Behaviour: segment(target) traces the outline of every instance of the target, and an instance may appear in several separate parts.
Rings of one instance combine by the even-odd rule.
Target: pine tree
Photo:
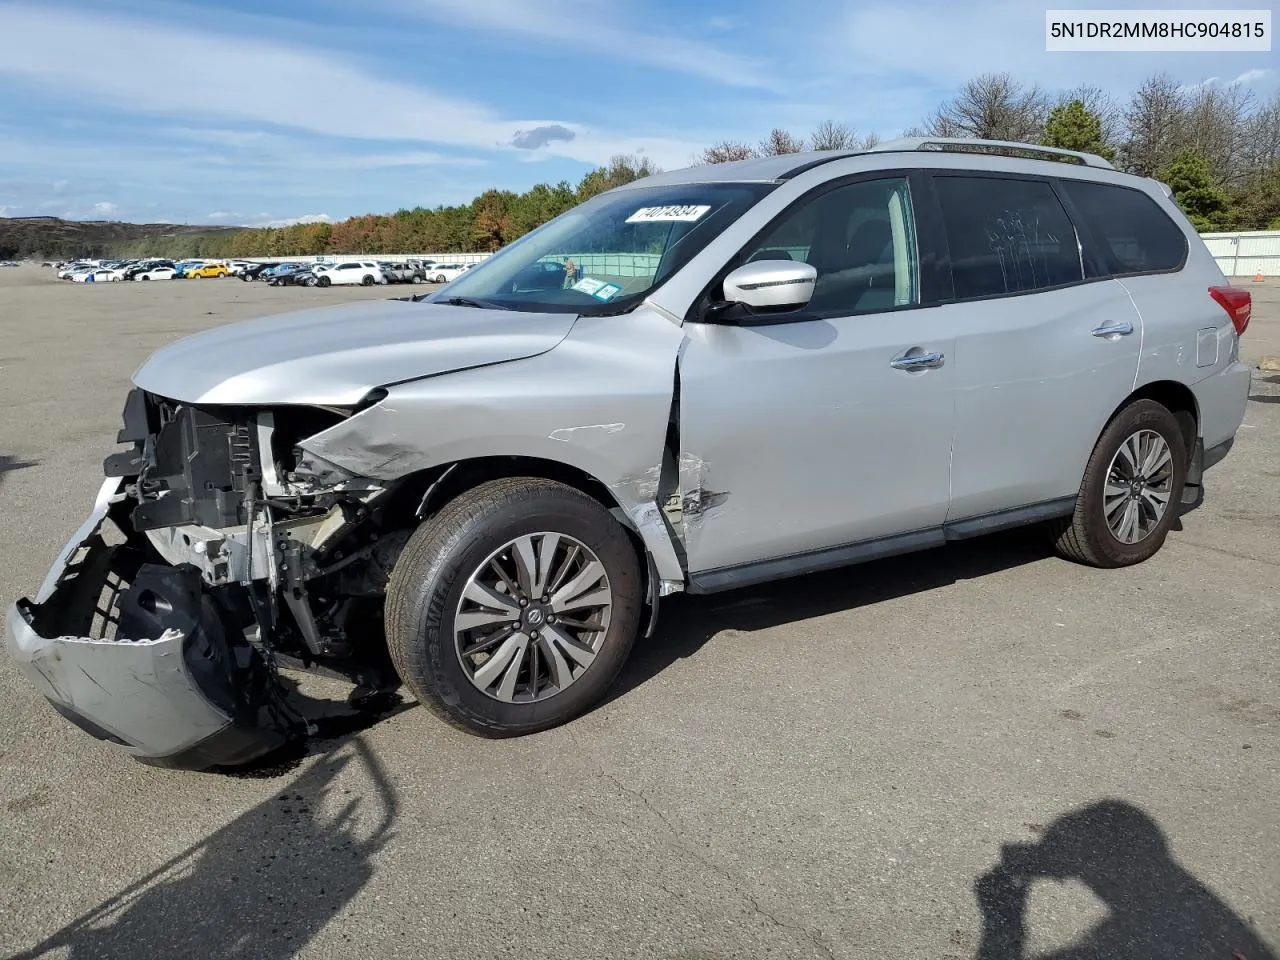
[[[1082,100],[1074,99],[1056,106],[1050,112],[1045,124],[1044,145],[1054,147],[1091,153],[1101,156],[1112,162],[1115,158],[1115,150],[1105,142],[1101,117],[1088,110]]]

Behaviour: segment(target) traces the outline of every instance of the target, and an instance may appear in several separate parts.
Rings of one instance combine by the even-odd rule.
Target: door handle
[[[1090,331],[1094,337],[1105,338],[1116,338],[1122,336],[1128,336],[1134,332],[1134,325],[1126,320],[1115,324],[1100,326]]]
[[[943,365],[945,357],[942,353],[929,352],[917,354],[905,354],[891,360],[890,364],[892,368],[902,370],[917,370],[936,369]]]

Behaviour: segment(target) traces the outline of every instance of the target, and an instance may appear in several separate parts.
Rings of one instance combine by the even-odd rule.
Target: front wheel
[[[442,284],[446,282],[446,278],[442,273],[435,278],[435,283]]]
[[[330,286],[332,281],[328,276],[323,276],[317,279],[317,283],[320,287],[324,287],[326,288]]]
[[[1113,568],[1137,564],[1150,558],[1160,549],[1177,514],[1188,467],[1188,445],[1177,420],[1170,410],[1157,402],[1143,399],[1130,404],[1115,415],[1098,440],[1085,471],[1073,516],[1058,523],[1054,529],[1056,550],[1065,558],[1096,567]]]
[[[622,669],[638,630],[644,590],[638,557],[625,531],[598,502],[573,488],[537,478],[513,478],[488,482],[456,498],[414,533],[397,561],[387,589],[386,634],[391,657],[403,681],[426,708],[453,725],[481,736],[500,737],[528,734],[565,723],[598,701]]]

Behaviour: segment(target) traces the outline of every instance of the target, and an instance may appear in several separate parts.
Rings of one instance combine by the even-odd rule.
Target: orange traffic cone
[[[1260,270],[1256,272],[1253,282],[1260,283],[1264,281],[1263,273]]]

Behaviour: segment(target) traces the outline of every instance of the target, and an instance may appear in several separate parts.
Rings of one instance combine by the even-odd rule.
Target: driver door
[[[877,176],[827,184],[798,201],[746,247],[728,269],[758,258],[808,261],[819,273],[808,307],[733,323],[690,322],[679,368],[681,526],[694,591],[711,591],[832,566],[942,540],[941,525],[947,513],[954,399],[953,336],[940,309],[920,306],[919,260],[909,178]]]

